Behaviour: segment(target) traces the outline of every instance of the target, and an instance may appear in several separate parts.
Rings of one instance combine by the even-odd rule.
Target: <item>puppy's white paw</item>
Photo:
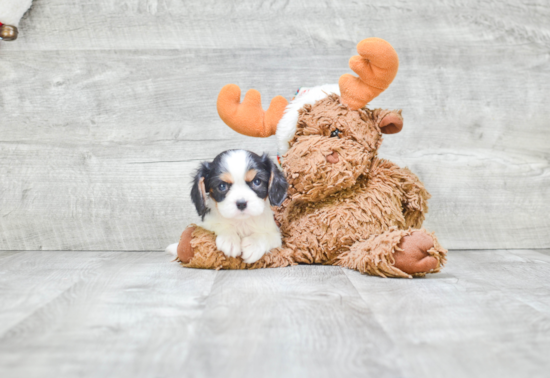
[[[241,243],[242,251],[242,258],[244,262],[249,263],[253,263],[257,261],[266,253],[270,251],[269,243],[263,235],[252,235],[242,239],[242,245]]]
[[[241,238],[236,234],[221,234],[216,237],[216,245],[219,250],[223,252],[226,256],[231,257],[236,257],[241,255]]]

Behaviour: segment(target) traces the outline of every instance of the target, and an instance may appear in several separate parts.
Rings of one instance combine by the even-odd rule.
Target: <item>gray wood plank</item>
[[[280,95],[290,98],[298,87],[337,82],[339,76],[348,71],[347,61],[354,52],[351,48],[320,51],[314,49],[238,50],[203,49],[180,51],[17,51],[4,53],[0,67],[3,83],[0,93],[4,113],[0,128],[3,142],[65,145],[99,143],[105,147],[129,144],[224,141],[228,139],[275,153],[277,148],[273,137],[265,139],[240,136],[222,123],[217,114],[216,97],[222,86],[231,82],[238,83],[244,91],[254,87],[262,91],[265,109],[273,96]],[[550,81],[550,66],[533,64],[544,57],[544,51],[528,47],[519,47],[520,51],[510,51],[509,46],[492,46],[488,43],[477,46],[456,46],[442,51],[437,45],[423,50],[403,49],[399,74],[390,88],[372,102],[371,107],[400,108],[404,110],[405,126],[403,133],[387,137],[381,152],[407,156],[416,153],[452,153],[459,155],[515,153],[543,159],[549,154],[548,142],[550,138],[545,97],[550,89],[540,83]],[[529,76],[508,76],[511,71],[528,72]],[[511,95],[523,91],[522,98]],[[532,54],[532,60],[526,59],[525,54]],[[472,75],[470,64],[476,68]]]
[[[177,144],[169,146],[161,144],[147,147],[147,156],[143,156],[145,147],[139,145],[110,148],[99,146],[77,147],[20,145],[12,149],[8,159],[0,159],[0,173],[8,177],[1,191],[0,248],[18,250],[26,249],[103,250],[110,246],[117,250],[141,250],[149,248],[161,250],[171,242],[175,242],[187,224],[199,221],[188,195],[191,175],[201,159],[191,159]],[[485,158],[483,164],[478,163],[479,156],[457,156],[453,154],[428,154],[407,158],[397,157],[394,161],[410,167],[423,179],[433,195],[426,227],[437,232],[441,242],[447,247],[459,245],[468,247],[479,245],[489,248],[494,245],[513,247],[525,245],[545,245],[549,239],[550,219],[548,215],[550,179],[548,166],[534,161],[512,159],[503,154],[499,157]],[[21,182],[19,173],[13,174],[13,161],[18,161],[25,170],[26,179]],[[201,146],[182,143],[206,160],[206,153]],[[534,187],[528,196],[524,193]]]
[[[374,35],[391,40],[400,54],[400,71],[391,88],[371,103],[373,107],[404,108],[405,128],[401,134],[387,137],[379,154],[411,169],[421,177],[433,196],[426,227],[435,231],[446,248],[550,248],[550,173],[550,112],[545,101],[549,97],[550,65],[545,64],[550,43],[549,8],[544,1],[477,4],[473,1],[407,5],[398,2],[338,3],[311,1],[257,4],[250,2],[124,2],[105,0],[82,4],[67,0],[37,1],[22,23],[20,41],[0,44],[0,178],[0,250],[159,250],[175,240],[186,224],[197,220],[186,193],[190,174],[199,160],[209,159],[226,148],[245,148],[274,155],[277,146],[273,138],[261,140],[236,135],[217,118],[214,99],[222,85],[235,81],[245,90],[254,86],[262,91],[265,107],[275,94],[290,97],[297,87],[333,82],[344,72],[357,40]]]
[[[0,257],[0,288],[1,296],[0,325],[0,336],[4,333],[62,294],[77,282],[104,263],[119,256],[115,253],[70,254],[69,252],[53,252],[47,255],[42,255],[32,252],[4,252]]]
[[[0,271],[6,278],[0,296],[9,298],[19,294],[24,298],[17,306],[22,309],[28,306],[28,299],[41,293],[39,287],[35,295],[33,279],[36,271],[45,278],[40,286],[61,286],[62,276],[80,276],[77,280],[52,298],[45,293],[41,299],[47,302],[22,319],[17,311],[1,309],[2,315],[19,320],[10,328],[0,333],[0,376],[11,377],[128,376],[174,376],[174,362],[185,358],[189,352],[189,341],[193,336],[196,319],[201,317],[206,299],[216,275],[215,271],[186,270],[171,262],[167,254],[146,252],[130,253],[79,253],[38,252],[23,254],[20,259],[28,261],[17,270],[0,266]],[[85,257],[93,261],[104,260],[101,264],[89,270],[90,264],[80,264]]]
[[[341,46],[352,47],[354,42],[368,34],[401,41],[403,46],[421,46],[428,41],[444,46],[448,43],[475,43],[490,38],[496,42],[531,43],[547,46],[550,42],[550,29],[547,22],[550,10],[545,0],[526,1],[510,0],[488,3],[471,0],[456,2],[445,0],[427,3],[419,2],[412,4],[395,1],[343,2],[309,0],[261,2],[228,0],[146,1],[123,2],[116,0],[102,0],[86,3],[69,0],[35,0],[31,11],[21,22],[19,43],[4,46],[8,50],[121,49],[250,48],[291,47],[298,49],[310,47],[321,48]]]
[[[550,255],[550,249],[538,249],[536,250],[538,253],[547,254],[545,255]]]
[[[374,316],[397,344],[403,358],[398,365],[412,376],[435,377],[485,377],[489,376],[510,377],[526,376],[533,377],[546,377],[550,364],[547,357],[550,349],[550,284],[548,277],[550,270],[550,256],[536,251],[453,251],[449,257],[448,267],[442,273],[419,280],[380,280],[368,277],[346,270],[346,274],[373,311]]]
[[[192,344],[191,351],[183,365],[191,376],[202,377],[363,377],[367,376],[388,377],[403,376],[404,372],[395,367],[394,359],[399,358],[390,339],[372,316],[369,308],[361,299],[340,268],[319,266],[299,266],[283,269],[267,269],[255,271],[220,271],[217,276]]]

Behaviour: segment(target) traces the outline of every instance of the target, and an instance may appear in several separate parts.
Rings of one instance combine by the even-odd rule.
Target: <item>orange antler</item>
[[[360,109],[386,89],[387,89],[395,77],[397,73],[399,62],[397,54],[393,47],[385,40],[378,38],[367,38],[358,43],[357,50],[360,56],[354,56],[349,60],[349,65],[352,70],[360,76],[358,78],[350,74],[343,74],[339,80],[339,84],[341,95],[341,102],[347,105],[354,110]]]
[[[268,110],[264,112],[261,103],[261,95],[257,90],[252,89],[247,92],[242,103],[240,103],[241,90],[236,84],[228,84],[222,88],[218,96],[217,107],[220,118],[229,126],[234,130],[244,135],[255,137],[268,137],[276,133],[277,124],[283,115],[284,109],[288,105],[288,101],[281,96],[276,96],[271,102]]]

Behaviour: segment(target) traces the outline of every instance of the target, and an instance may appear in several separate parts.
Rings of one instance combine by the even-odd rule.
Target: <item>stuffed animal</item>
[[[7,41],[12,41],[17,39],[19,22],[23,15],[31,6],[32,0],[0,0],[0,40]]]
[[[410,277],[439,272],[446,259],[446,250],[440,246],[434,234],[420,228],[425,217],[429,195],[421,181],[410,170],[378,157],[377,152],[382,142],[382,134],[396,134],[404,127],[401,111],[368,108],[364,106],[388,87],[398,71],[398,56],[392,46],[382,39],[370,38],[360,42],[357,47],[359,55],[350,59],[350,67],[359,77],[348,74],[341,76],[338,84],[311,88],[302,88],[289,105],[280,95],[273,99],[268,110],[264,112],[261,106],[260,94],[254,90],[249,91],[240,104],[240,89],[235,85],[227,85],[220,91],[217,107],[221,119],[233,129],[248,136],[265,137],[276,134],[278,140],[282,168],[289,184],[288,196],[281,206],[273,210],[283,236],[283,246],[272,250],[255,263],[247,264],[239,257],[227,257],[216,249],[215,234],[193,224],[182,233],[178,247],[178,259],[184,267],[215,269],[247,269],[282,267],[298,264],[330,264],[354,269],[367,274],[388,277]]]

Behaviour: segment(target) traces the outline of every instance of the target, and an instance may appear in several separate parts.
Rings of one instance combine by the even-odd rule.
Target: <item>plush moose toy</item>
[[[435,236],[420,228],[427,212],[427,200],[430,196],[417,176],[406,168],[401,168],[389,161],[378,158],[377,152],[382,142],[382,134],[396,134],[404,127],[401,111],[370,109],[365,105],[388,87],[395,77],[398,67],[397,53],[389,43],[376,37],[360,41],[357,47],[359,55],[350,59],[350,67],[359,77],[348,74],[341,76],[338,84],[311,88],[302,88],[290,104],[280,96],[275,97],[266,113],[262,110],[260,94],[251,89],[240,104],[240,88],[232,84],[225,86],[219,94],[217,107],[221,119],[234,130],[245,135],[259,137],[277,135],[283,170],[289,184],[288,196],[281,206],[274,209],[283,237],[283,246],[272,251],[253,264],[247,264],[239,257],[227,257],[216,249],[215,234],[193,224],[183,232],[178,247],[178,259],[184,267],[218,269],[249,269],[290,266],[298,263],[338,265],[372,275],[388,277],[410,277],[439,272],[446,259],[447,251],[440,246]]]

